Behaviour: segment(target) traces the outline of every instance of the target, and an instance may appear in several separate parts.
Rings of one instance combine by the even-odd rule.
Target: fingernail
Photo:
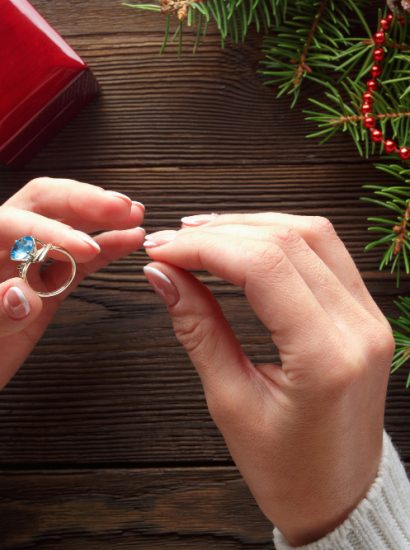
[[[133,204],[132,203],[132,200],[126,195],[116,191],[107,190],[106,193],[107,193],[115,197],[123,200],[129,205]]]
[[[133,205],[138,207],[139,208],[144,212],[145,212],[145,205],[138,201],[132,201],[132,203]]]
[[[17,320],[20,320],[26,317],[30,312],[30,305],[22,290],[19,287],[13,286],[8,288],[3,297],[3,304],[5,309],[10,318]]]
[[[178,302],[180,297],[177,289],[171,280],[163,273],[159,269],[149,266],[145,266],[143,269],[145,275],[148,281],[157,295],[162,299],[167,306],[173,306]]]
[[[202,214],[189,216],[181,218],[181,222],[185,225],[194,226],[199,226],[207,223],[211,221],[219,215],[215,213],[211,213],[209,214]]]
[[[82,231],[75,230],[75,232],[81,240],[92,246],[92,247],[100,253],[101,249],[97,242],[87,234],[82,232]]]
[[[177,231],[173,231],[169,230],[170,231],[162,231],[147,235],[143,245],[146,248],[151,248],[165,244],[173,240],[177,236]]]

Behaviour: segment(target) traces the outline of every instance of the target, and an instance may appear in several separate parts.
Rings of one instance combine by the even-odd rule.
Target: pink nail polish
[[[158,269],[151,266],[145,266],[143,269],[148,281],[151,285],[158,296],[164,301],[167,306],[172,306],[176,304],[179,300],[180,296],[178,291],[176,287],[170,279],[163,273]]]
[[[170,242],[175,239],[178,232],[170,230],[168,231],[162,231],[151,234],[146,235],[146,238],[143,244],[144,248],[151,248],[165,244]]]
[[[25,295],[19,287],[13,286],[8,288],[3,297],[3,305],[9,317],[16,320],[20,320],[26,317],[30,312],[30,305]]]
[[[208,214],[202,214],[190,216],[185,217],[181,218],[181,222],[185,225],[191,226],[193,227],[202,225],[207,223],[211,221],[217,217],[217,213],[212,213]]]

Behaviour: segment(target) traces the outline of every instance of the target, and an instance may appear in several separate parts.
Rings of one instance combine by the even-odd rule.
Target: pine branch
[[[296,76],[293,83],[295,87],[299,86],[302,80],[303,76],[305,72],[312,73],[312,69],[307,62],[307,56],[315,34],[318,28],[320,20],[325,10],[326,6],[328,0],[321,0],[318,12],[315,16],[300,57],[298,65],[295,72]]]
[[[361,197],[361,199],[388,210],[385,217],[369,217],[368,221],[374,224],[367,229],[383,235],[365,246],[365,252],[381,245],[387,246],[379,266],[380,270],[390,265],[392,273],[396,272],[396,285],[399,287],[401,270],[410,275],[410,168],[406,169],[399,165],[393,165],[377,164],[376,167],[401,182],[401,185],[393,184],[389,186],[373,185],[363,185],[364,188],[371,189],[376,197]]]
[[[326,91],[321,99],[309,98],[309,102],[313,105],[314,109],[305,110],[307,120],[312,120],[318,124],[319,130],[311,133],[309,137],[320,137],[323,143],[338,131],[349,132],[361,156],[367,156],[376,152],[376,145],[369,140],[369,134],[363,127],[362,123],[363,117],[360,111],[362,100],[362,94],[366,87],[365,83],[368,78],[370,68],[373,63],[371,52],[373,45],[367,44],[361,39],[350,39],[351,46],[336,56],[341,62],[338,69],[344,69],[349,66],[349,75],[342,74],[336,81],[318,82],[325,86]],[[386,138],[394,139],[399,146],[409,146],[410,126],[410,82],[409,55],[402,50],[399,54],[396,48],[385,48],[385,57],[381,66],[383,71],[378,80],[379,84],[378,91],[374,93],[373,116],[379,121],[378,125]],[[407,23],[401,25],[397,24],[393,25],[390,38],[396,43],[404,44],[409,28]],[[362,64],[360,69],[354,72],[350,63],[356,54],[360,57]],[[377,152],[383,154],[382,144]],[[347,66],[344,60],[345,56],[349,61]],[[366,62],[362,59],[366,55]]]
[[[388,317],[388,319],[392,325],[394,338],[396,343],[396,348],[393,357],[391,373],[393,373],[403,366],[407,364],[410,366],[410,297],[404,297],[400,296],[398,301],[394,301],[394,303],[402,313],[397,319]],[[410,371],[406,382],[406,388],[410,387]]]
[[[324,86],[330,83],[335,83],[338,71],[340,75],[353,67],[366,52],[370,52],[371,46],[363,48],[363,44],[350,43],[353,28],[359,26],[363,28],[369,39],[372,35],[361,10],[366,4],[366,0],[313,0],[296,0],[288,7],[286,19],[283,24],[271,31],[270,35],[264,39],[263,50],[265,55],[260,72],[266,77],[266,83],[278,86],[278,97],[287,94],[293,95],[292,106],[294,106],[298,98],[303,80],[312,80]],[[345,49],[349,49],[349,57],[344,57]]]
[[[180,40],[187,27],[193,30],[195,34],[194,52],[198,47],[200,40],[206,33],[210,23],[214,23],[221,36],[221,46],[223,47],[228,37],[236,43],[244,42],[250,27],[254,25],[257,31],[267,33],[270,28],[281,23],[285,19],[287,11],[287,0],[155,0],[159,3],[152,4],[130,3],[123,4],[131,8],[161,12],[167,16],[166,25],[167,30],[161,50],[163,52],[169,40],[169,30],[172,20],[176,19],[178,23],[173,39],[179,38]]]
[[[362,122],[366,116],[362,115],[356,115],[344,116],[342,115],[338,118],[329,120],[329,123],[335,125],[342,124],[346,122]],[[405,112],[394,113],[379,113],[375,115],[375,119],[382,120],[386,118],[393,118],[410,117],[410,111]]]

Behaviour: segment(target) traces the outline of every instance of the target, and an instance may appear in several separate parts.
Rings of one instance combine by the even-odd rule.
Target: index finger
[[[253,226],[266,226],[271,225],[294,228],[336,276],[343,285],[358,302],[371,314],[378,320],[385,323],[386,319],[369,292],[357,267],[351,255],[327,218],[320,216],[309,216],[275,212],[263,212],[259,213],[241,213],[213,215],[210,222],[206,224],[207,227],[231,224],[241,224]],[[189,217],[183,219],[189,222]]]
[[[7,201],[5,205],[31,211],[49,218],[56,219],[70,225],[88,232],[92,232],[104,229],[124,229],[139,226],[143,220],[144,208],[142,204],[131,200],[131,198],[118,192],[106,190],[101,187],[73,180],[56,178],[40,177],[31,181]]]

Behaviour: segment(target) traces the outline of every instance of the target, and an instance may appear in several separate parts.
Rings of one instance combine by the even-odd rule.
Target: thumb
[[[241,347],[226,319],[218,303],[210,291],[191,274],[179,268],[164,263],[154,262],[144,268],[144,272],[149,282],[155,291],[164,301],[172,318],[175,335],[186,350],[201,379],[208,399],[210,391],[219,395],[221,390],[225,394],[243,386],[240,382],[249,382],[249,370],[253,367]]]
[[[0,337],[6,336],[20,332],[33,322],[38,316],[42,309],[42,299],[20,278],[16,277],[8,280],[0,284]]]

